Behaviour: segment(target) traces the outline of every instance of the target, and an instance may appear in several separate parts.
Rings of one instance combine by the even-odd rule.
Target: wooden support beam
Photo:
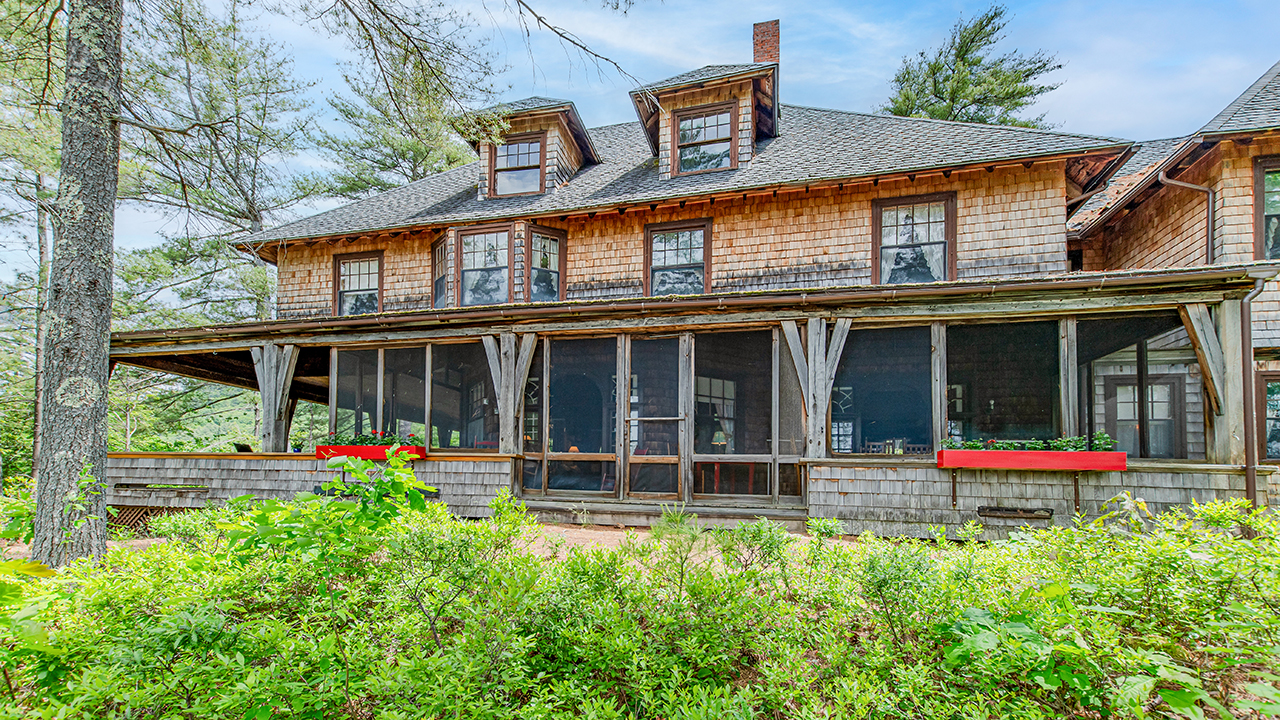
[[[826,320],[821,318],[809,318],[807,325],[808,369],[810,394],[807,414],[809,421],[806,428],[807,434],[807,458],[822,458],[826,456],[826,424],[831,385],[827,373],[827,349]]]
[[[261,439],[263,452],[285,452],[288,448],[288,435],[292,414],[290,406],[290,391],[299,353],[298,346],[268,343],[251,349],[255,373],[257,377],[262,411]]]
[[[1222,395],[1225,389],[1226,367],[1220,340],[1207,305],[1200,302],[1179,306],[1179,312],[1197,357],[1205,389],[1210,401],[1213,412],[1217,416],[1223,415],[1224,409]]]
[[[942,441],[948,437],[947,420],[947,410],[948,404],[947,387],[946,325],[941,322],[935,322],[930,325],[931,335],[931,387],[933,438],[934,451],[942,447]],[[954,484],[954,470],[952,480]]]
[[[803,399],[807,409],[810,400],[809,375],[804,346],[795,320],[783,320],[781,324],[788,349],[792,357],[794,367],[797,373]]]
[[[1210,417],[1213,427],[1213,456],[1208,459],[1214,463],[1240,465],[1245,463],[1244,442],[1244,391],[1242,372],[1225,372],[1225,380],[1221,395],[1223,415]],[[1223,300],[1216,314],[1216,327],[1222,350],[1224,368],[1242,368],[1244,351],[1241,333],[1241,300]]]
[[[1079,375],[1077,363],[1078,347],[1077,320],[1073,317],[1059,319],[1059,369],[1061,434],[1066,437],[1080,436],[1079,419]]]

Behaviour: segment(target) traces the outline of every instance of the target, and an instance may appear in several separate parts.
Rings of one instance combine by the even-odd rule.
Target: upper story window
[[[528,282],[528,299],[533,302],[553,302],[563,299],[563,288],[564,236],[560,233],[540,228],[533,228],[530,233],[530,256]]]
[[[650,296],[702,294],[708,292],[708,281],[710,266],[711,221],[707,219],[690,222],[660,224],[647,227],[646,238],[646,291]]]
[[[335,315],[355,315],[380,312],[381,305],[382,256],[380,252],[353,255],[335,256]]]
[[[447,306],[447,243],[442,239],[432,247],[433,294],[432,299],[434,308],[442,308]]]
[[[710,106],[675,113],[675,141],[676,151],[675,174],[685,174],[733,168],[738,165],[733,141],[736,125],[733,103]]]
[[[508,139],[505,143],[494,148],[491,194],[495,196],[503,196],[541,193],[543,188],[545,138],[539,134]]]
[[[1257,158],[1255,168],[1255,196],[1256,212],[1255,216],[1257,253],[1258,259],[1280,259],[1280,157]]]
[[[873,284],[925,283],[954,279],[955,235],[955,196],[952,192],[934,195],[877,200],[873,204],[873,255],[872,262]]]
[[[509,302],[508,262],[509,252],[509,229],[493,230],[460,234],[460,299],[463,306],[498,304]]]

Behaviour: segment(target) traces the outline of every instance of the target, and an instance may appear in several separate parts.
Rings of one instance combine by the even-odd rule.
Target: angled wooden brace
[[[1224,413],[1223,394],[1225,390],[1226,366],[1223,349],[1207,305],[1199,302],[1179,306],[1179,312],[1196,354],[1207,393],[1214,413],[1221,417]]]

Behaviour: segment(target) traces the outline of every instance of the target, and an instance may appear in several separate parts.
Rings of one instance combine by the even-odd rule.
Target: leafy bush
[[[1274,514],[1237,503],[1214,503],[1156,517],[1129,497],[1102,521],[1016,533],[1009,541],[979,544],[976,524],[961,532],[961,543],[861,538],[856,542],[832,542],[846,528],[830,521],[811,524],[812,540],[800,541],[766,520],[710,529],[683,508],[669,508],[648,538],[632,537],[617,550],[574,548],[552,555],[529,551],[538,530],[518,500],[502,495],[485,521],[460,521],[422,497],[423,489],[403,464],[386,471],[352,460],[329,495],[165,518],[156,525],[183,539],[76,565],[51,578],[2,578],[0,606],[0,666],[10,685],[0,685],[0,718],[72,717],[315,718],[866,718],[1253,717],[1279,714],[1280,524]]]
[[[996,439],[959,441],[951,438],[944,439],[941,444],[943,449],[1036,451],[1111,451],[1115,449],[1116,441],[1103,431],[1097,431],[1091,436],[1074,436],[1045,440],[1000,440]]]

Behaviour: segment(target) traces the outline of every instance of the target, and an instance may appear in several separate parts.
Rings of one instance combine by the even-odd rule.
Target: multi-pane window
[[[461,305],[467,306],[505,303],[509,301],[508,278],[508,231],[502,230],[463,235],[461,239]]]
[[[1280,380],[1274,379],[1268,379],[1265,383],[1265,416],[1264,438],[1265,458],[1280,458]]]
[[[681,114],[676,118],[677,174],[733,168],[732,112],[730,108],[722,107],[713,110]]]
[[[698,452],[717,454],[731,454],[735,452],[736,381],[718,378],[696,377],[695,404],[697,416],[702,422],[701,427],[706,429],[698,439]]]
[[[951,206],[954,201],[949,195],[911,200],[876,202],[874,213],[878,262],[876,266],[878,284],[890,284],[935,282],[948,279],[949,244],[952,233]]]
[[[561,239],[551,234],[534,231],[531,236],[530,247],[530,255],[529,300],[535,302],[547,302],[561,300],[561,275],[560,271],[561,247]]]
[[[1260,216],[1261,226],[1260,230],[1262,249],[1262,254],[1265,259],[1280,259],[1280,168],[1263,168],[1261,172],[1261,206]]]
[[[493,195],[512,195],[536,193],[541,192],[542,170],[542,142],[540,138],[526,141],[512,142],[497,146],[495,150],[494,167],[494,182]]]
[[[447,244],[443,240],[432,247],[433,293],[433,308],[442,308],[447,306]]]
[[[379,256],[338,260],[338,274],[337,315],[355,315],[379,312],[380,261]]]
[[[1173,382],[1167,381],[1149,382],[1147,386],[1148,405],[1147,412],[1149,452],[1146,457],[1161,458],[1175,458],[1176,422]],[[1114,425],[1117,448],[1135,457],[1139,456],[1139,426],[1138,387],[1136,383],[1130,384],[1115,384],[1112,390],[1114,394]]]
[[[649,282],[650,294],[655,296],[697,294],[706,292],[705,278],[708,225],[700,224],[694,227],[651,230],[649,236]]]

